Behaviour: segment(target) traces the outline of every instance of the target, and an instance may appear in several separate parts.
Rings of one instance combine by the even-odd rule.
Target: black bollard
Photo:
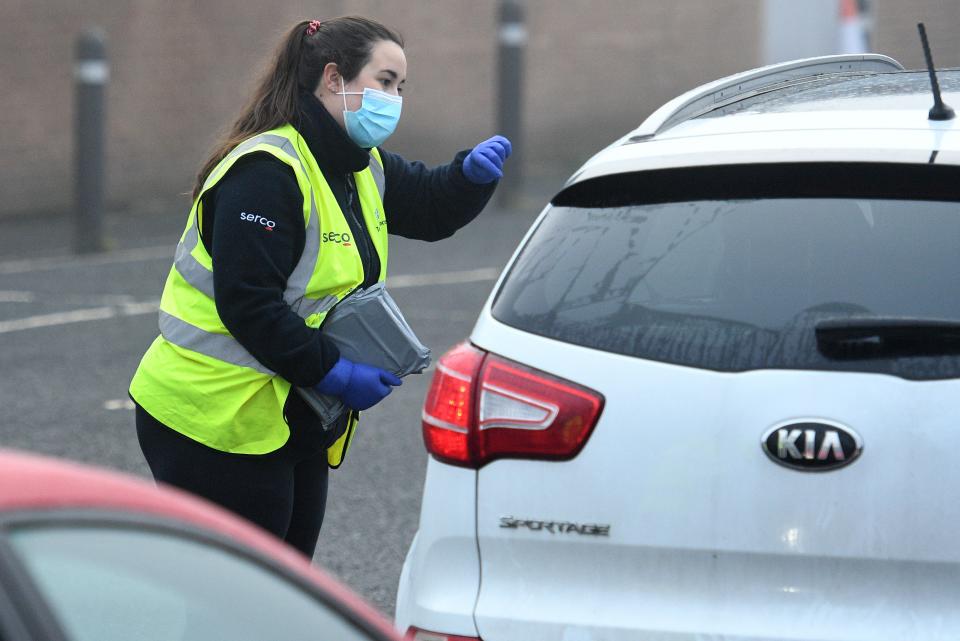
[[[100,252],[104,250],[102,227],[105,145],[104,141],[105,93],[109,78],[109,69],[106,58],[103,33],[97,30],[89,30],[79,36],[76,43],[76,56],[74,73],[75,85],[75,146],[74,151],[75,175],[75,251],[82,254]]]
[[[498,53],[498,132],[508,138],[513,146],[512,154],[505,167],[503,179],[498,187],[499,199],[503,206],[515,205],[523,184],[523,164],[522,160],[523,142],[522,136],[523,58],[528,37],[522,0],[501,0],[499,8]]]

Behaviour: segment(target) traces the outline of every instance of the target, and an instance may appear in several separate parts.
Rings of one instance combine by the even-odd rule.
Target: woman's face
[[[355,78],[341,85],[341,76],[337,73],[324,73],[316,95],[334,118],[343,126],[344,98],[347,111],[355,111],[360,108],[362,101],[362,93],[365,88],[377,89],[393,95],[399,95],[402,91],[402,86],[406,79],[406,59],[403,49],[393,41],[383,40],[375,43],[371,50],[370,59]],[[359,92],[341,96],[344,85],[347,92]]]

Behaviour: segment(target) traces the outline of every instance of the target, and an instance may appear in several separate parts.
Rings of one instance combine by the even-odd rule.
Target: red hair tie
[[[311,20],[306,31],[306,35],[309,36],[316,34],[322,22],[318,20]]]

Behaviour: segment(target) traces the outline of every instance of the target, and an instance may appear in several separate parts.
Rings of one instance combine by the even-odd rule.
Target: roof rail
[[[652,137],[686,120],[719,107],[765,91],[789,81],[825,74],[860,72],[882,72],[901,71],[905,68],[893,58],[878,54],[857,54],[853,55],[830,55],[797,60],[766,66],[726,77],[703,85],[685,93],[662,106],[647,118],[627,139],[632,143]]]

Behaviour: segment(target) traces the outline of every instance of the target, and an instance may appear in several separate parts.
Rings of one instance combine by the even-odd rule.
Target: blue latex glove
[[[486,184],[499,179],[503,176],[502,170],[504,161],[509,157],[512,151],[512,146],[509,140],[503,136],[497,135],[477,145],[465,158],[462,166],[465,177],[470,181],[476,184]]]
[[[355,363],[341,357],[322,380],[313,388],[320,393],[338,397],[352,410],[365,410],[376,404],[392,392],[392,386],[402,385],[401,379],[390,372],[364,363]]]

